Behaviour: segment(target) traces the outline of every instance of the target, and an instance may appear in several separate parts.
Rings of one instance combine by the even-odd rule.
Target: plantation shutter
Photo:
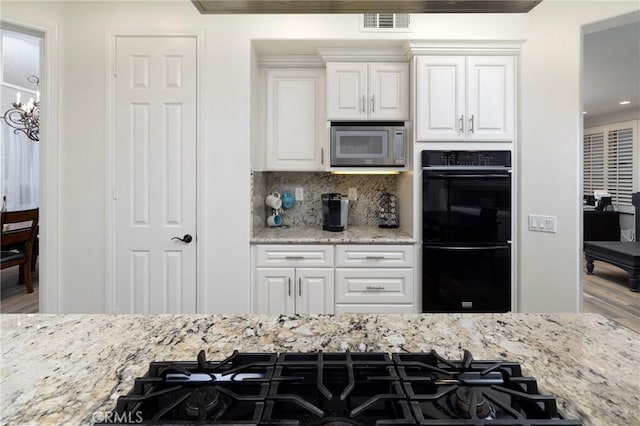
[[[595,190],[604,190],[604,132],[589,134],[584,136],[584,162],[583,195],[593,195]]]
[[[613,204],[631,206],[631,195],[633,191],[633,131],[632,127],[608,132],[607,139],[607,191],[611,194]]]

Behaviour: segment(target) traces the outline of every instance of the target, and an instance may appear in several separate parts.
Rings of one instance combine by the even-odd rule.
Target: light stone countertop
[[[338,232],[325,231],[318,227],[292,227],[287,228],[279,227],[263,228],[254,232],[254,236],[249,241],[254,244],[277,244],[281,243],[308,244],[415,244],[417,240],[408,233],[399,228],[391,229],[380,228],[376,226],[349,226],[347,230]]]
[[[637,425],[640,417],[640,335],[597,314],[461,314],[273,316],[245,315],[19,315],[5,314],[0,316],[1,345],[0,388],[2,399],[0,407],[1,424],[90,424],[93,414],[113,410],[118,395],[129,393],[136,377],[143,376],[152,360],[194,360],[199,350],[204,349],[209,360],[223,360],[236,349],[243,352],[344,351],[417,352],[435,350],[445,358],[460,359],[465,348],[477,359],[492,360],[502,359],[521,363],[524,375],[537,378],[540,393],[556,395],[562,416],[581,419],[584,425],[613,426]]]

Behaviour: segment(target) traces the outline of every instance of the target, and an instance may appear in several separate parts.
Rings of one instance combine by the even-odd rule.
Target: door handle
[[[361,106],[362,104],[362,113],[365,113],[366,112],[365,107],[366,109],[365,105],[366,99],[365,100],[365,95],[362,95]]]
[[[471,115],[470,122],[470,132],[473,133],[474,133],[474,115]]]
[[[288,277],[288,296],[291,296],[291,279],[292,278]]]
[[[298,286],[299,292],[298,290],[299,296],[302,296],[302,292],[301,277],[299,277],[298,280]]]
[[[459,121],[460,125],[459,129],[459,133],[464,133],[464,115],[461,115]]]
[[[372,95],[371,102],[371,112],[375,112],[375,95]]]
[[[178,237],[174,237],[170,239],[173,240],[178,240],[188,244],[189,243],[193,241],[193,237],[189,234],[185,234],[182,238]]]

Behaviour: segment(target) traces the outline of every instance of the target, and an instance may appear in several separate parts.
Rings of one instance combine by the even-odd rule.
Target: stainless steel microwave
[[[330,134],[330,163],[332,167],[358,167],[362,166],[379,167],[404,167],[407,161],[406,134],[406,128],[400,123],[393,123],[377,124],[369,122],[367,123],[332,123]]]

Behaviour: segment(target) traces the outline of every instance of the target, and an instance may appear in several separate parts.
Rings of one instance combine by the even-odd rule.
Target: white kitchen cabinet
[[[333,268],[256,268],[255,280],[256,298],[256,313],[261,314],[329,314],[334,312],[334,285]]]
[[[416,137],[418,141],[513,141],[515,132],[515,58],[511,56],[418,56],[416,60]]]
[[[326,69],[327,81],[327,119],[336,121],[345,120],[390,120],[403,121],[409,119],[409,67],[407,63],[363,63],[329,62]]]
[[[256,267],[254,275],[254,292],[255,296],[254,311],[260,314],[296,313],[301,314],[329,314],[334,312],[334,289],[333,246],[329,245],[314,246],[310,245],[255,245],[254,250],[254,263]]]
[[[266,69],[266,102],[265,125],[266,129],[265,152],[266,157],[265,162],[267,170],[289,171],[322,171],[326,169],[324,162],[325,120],[325,69]]]
[[[339,313],[353,312],[400,313],[414,312],[414,293],[413,246],[383,245],[337,245],[336,250],[336,267],[335,271],[336,291],[335,297],[336,303],[335,311]]]

